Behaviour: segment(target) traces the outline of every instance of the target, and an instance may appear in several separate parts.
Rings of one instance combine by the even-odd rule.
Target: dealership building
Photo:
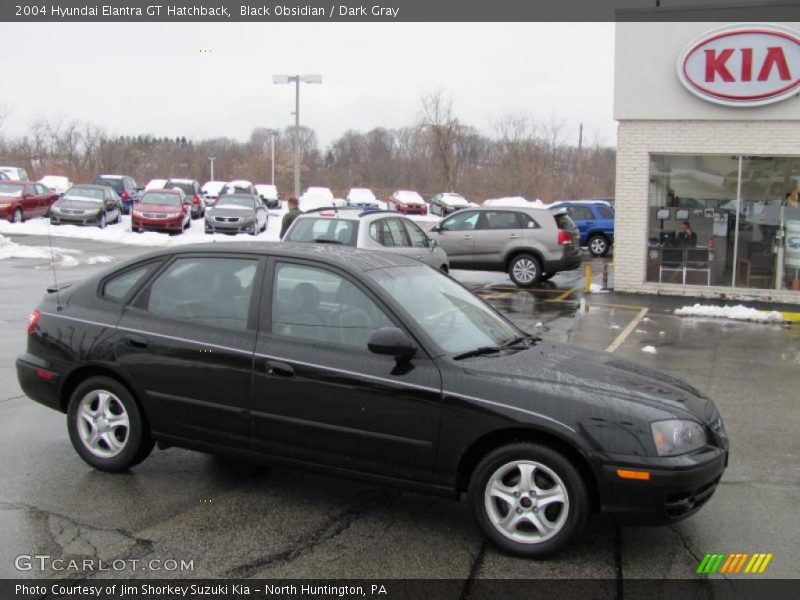
[[[619,124],[615,203],[616,207],[614,287],[618,291],[774,301],[800,303],[800,206],[796,200],[800,181],[800,22],[721,23],[699,22],[618,22],[616,26],[614,115]]]

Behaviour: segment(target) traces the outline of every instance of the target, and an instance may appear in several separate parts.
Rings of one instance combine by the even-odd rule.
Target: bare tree
[[[427,134],[441,168],[442,182],[445,190],[452,190],[455,184],[458,172],[458,147],[462,134],[462,126],[453,111],[452,100],[441,91],[436,91],[422,96],[421,101],[421,108],[418,126]]]

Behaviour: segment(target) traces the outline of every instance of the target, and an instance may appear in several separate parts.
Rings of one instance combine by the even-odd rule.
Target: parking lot
[[[377,578],[594,578],[616,580],[621,591],[625,580],[644,578],[696,578],[695,570],[706,552],[769,552],[775,555],[763,577],[796,577],[795,559],[800,549],[795,521],[800,500],[800,423],[800,327],[677,317],[671,313],[687,301],[606,293],[583,294],[582,272],[564,273],[530,291],[514,288],[505,274],[456,271],[452,274],[501,310],[524,329],[600,351],[608,351],[684,378],[716,400],[731,439],[731,462],[713,499],[696,515],[671,527],[649,528],[620,527],[606,518],[592,518],[582,539],[556,558],[540,562],[506,557],[484,541],[465,504],[289,469],[242,464],[179,449],[155,450],[151,458],[127,474],[111,475],[92,470],[72,451],[63,416],[25,398],[17,385],[13,359],[25,348],[25,321],[54,277],[47,258],[14,258],[0,261],[0,471],[4,483],[0,492],[0,577],[86,577],[124,575],[140,577]],[[99,574],[14,569],[16,555],[41,554],[64,558],[192,560],[192,571],[125,571]],[[74,280],[148,250],[143,247],[57,237],[55,244],[73,258],[58,269],[59,281]],[[18,245],[47,246],[47,237],[9,236]],[[595,273],[602,269],[603,260],[594,260]]]

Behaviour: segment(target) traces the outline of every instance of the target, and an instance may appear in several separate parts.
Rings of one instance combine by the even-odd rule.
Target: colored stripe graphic
[[[755,553],[753,554],[740,552],[738,553],[707,553],[696,570],[697,574],[738,574],[742,573],[747,574],[762,574],[775,554],[769,553]]]

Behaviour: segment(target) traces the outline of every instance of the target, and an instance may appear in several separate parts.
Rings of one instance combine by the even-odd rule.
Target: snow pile
[[[506,207],[519,206],[533,208],[546,208],[546,205],[541,200],[537,199],[530,201],[523,197],[519,196],[512,197],[505,197],[485,200],[482,206],[489,207],[487,206]]]
[[[603,289],[601,285],[600,284],[592,283],[590,286],[590,293],[609,293],[610,290],[606,289]]]
[[[647,345],[649,346],[644,346],[641,350],[642,352],[650,354],[657,354],[657,349],[653,346]]]
[[[96,264],[100,264],[113,262],[114,260],[113,258],[108,256],[100,255],[101,256],[96,256],[88,258],[86,262],[91,265]]]
[[[12,258],[21,258],[50,260],[51,258],[59,259],[57,263],[62,266],[75,266],[79,263],[72,255],[81,253],[80,251],[56,247],[51,248],[48,246],[29,246],[18,244],[1,235],[0,236],[0,260]]]
[[[731,306],[713,306],[696,304],[692,306],[685,306],[674,311],[674,314],[678,316],[692,316],[721,318],[754,322],[767,323],[781,323],[784,321],[783,314],[777,311],[763,311],[741,305]]]

